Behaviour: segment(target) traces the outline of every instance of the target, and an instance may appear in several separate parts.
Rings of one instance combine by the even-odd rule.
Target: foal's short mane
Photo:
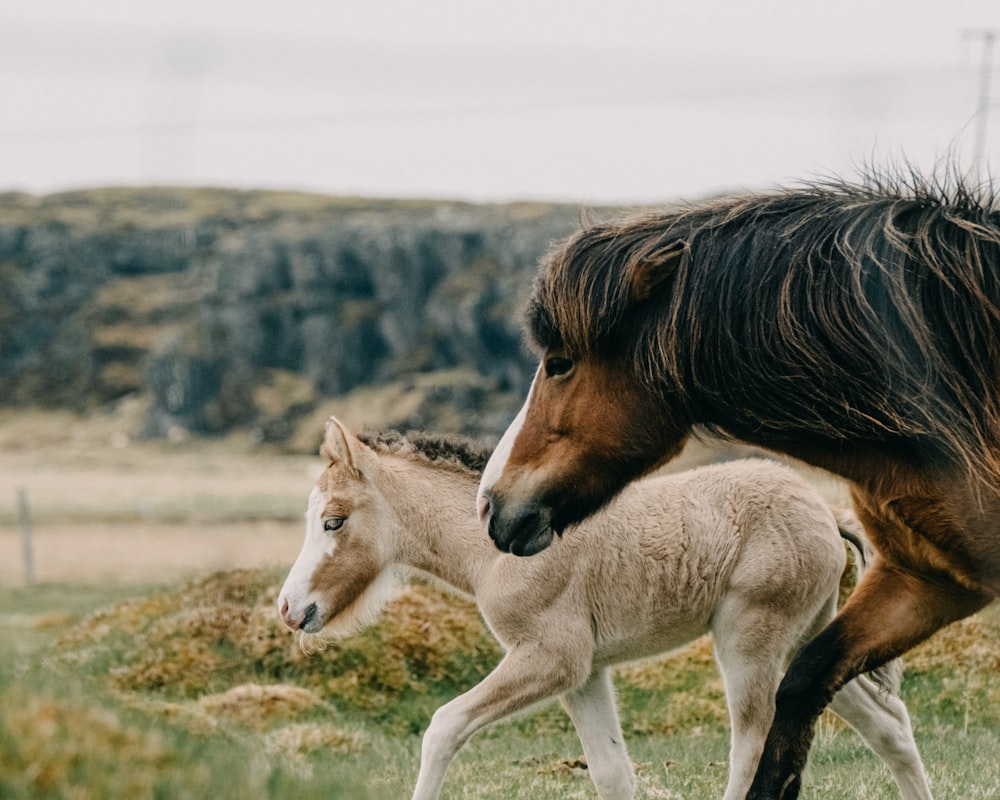
[[[1000,399],[995,389],[1000,365],[1000,211],[989,187],[970,187],[953,177],[934,181],[912,174],[870,175],[859,185],[835,181],[765,194],[730,197],[586,227],[547,256],[527,310],[527,336],[539,350],[564,348],[576,357],[621,358],[637,379],[661,394],[679,417],[739,436],[751,433],[816,436],[826,441],[882,441],[957,465],[997,486],[1000,482]]]
[[[430,462],[436,464],[455,467],[481,476],[492,451],[488,448],[472,439],[455,434],[412,431],[403,434],[395,430],[364,432],[358,438],[377,453],[398,455]]]

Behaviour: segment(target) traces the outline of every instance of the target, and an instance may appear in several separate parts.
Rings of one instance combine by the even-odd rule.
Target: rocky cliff
[[[344,199],[302,194],[195,189],[105,189],[40,197],[17,194],[0,195],[0,406],[30,405],[95,410],[136,395],[149,398],[142,434],[158,437],[174,429],[213,435],[244,427],[263,439],[284,440],[300,420],[328,398],[387,383],[424,387],[406,422],[416,425],[440,424],[443,407],[450,425],[474,434],[495,434],[505,426],[525,391],[534,365],[521,340],[520,312],[541,254],[579,224],[579,207],[536,204],[474,205],[449,202]]]

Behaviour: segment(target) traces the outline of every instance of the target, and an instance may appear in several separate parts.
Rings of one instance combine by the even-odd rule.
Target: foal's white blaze
[[[314,601],[319,607],[321,598],[318,593],[309,591],[312,575],[324,557],[331,556],[336,546],[336,539],[324,531],[322,517],[325,501],[320,488],[315,486],[311,491],[305,516],[306,526],[305,539],[301,550],[281,590],[277,603],[280,616],[289,627],[297,630],[305,616],[306,608]],[[325,615],[319,614],[320,620]]]
[[[478,518],[482,524],[487,524],[489,512],[489,503],[485,495],[495,484],[502,474],[515,442],[523,426],[531,400],[535,383],[538,379],[538,370],[535,376],[524,404],[502,437],[491,455],[483,472],[477,492],[476,503]]]

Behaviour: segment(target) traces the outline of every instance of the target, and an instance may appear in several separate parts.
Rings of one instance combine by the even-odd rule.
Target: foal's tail
[[[875,554],[875,550],[868,539],[860,522],[850,509],[839,507],[832,508],[840,536],[853,547],[857,554],[856,565],[856,577],[859,582]],[[892,695],[899,695],[902,680],[903,666],[900,658],[896,658],[870,671],[865,673],[882,691]]]

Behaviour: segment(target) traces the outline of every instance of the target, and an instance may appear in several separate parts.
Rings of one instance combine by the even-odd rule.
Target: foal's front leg
[[[448,766],[461,747],[479,729],[545,699],[554,697],[583,683],[590,673],[590,662],[577,663],[536,643],[511,649],[496,668],[479,684],[437,710],[423,738],[420,771],[412,800],[436,800],[439,796]]]
[[[747,796],[747,800],[794,800],[798,795],[816,721],[837,690],[860,673],[873,669],[900,655],[946,624],[974,613],[989,602],[989,597],[949,581],[939,574],[934,582],[902,570],[879,559],[865,573],[853,595],[832,623],[796,655],[780,685],[776,696],[776,712],[752,786]]]
[[[588,771],[601,800],[633,800],[636,782],[632,762],[627,753],[608,669],[600,669],[583,686],[566,692],[561,699],[561,703],[573,722],[583,747],[588,766]]]

